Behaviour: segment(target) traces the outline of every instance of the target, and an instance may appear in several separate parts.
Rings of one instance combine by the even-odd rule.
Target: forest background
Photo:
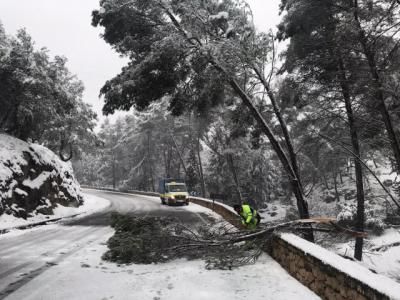
[[[22,139],[39,142],[56,151],[64,161],[72,160],[77,177],[82,184],[128,190],[156,191],[158,179],[167,177],[184,178],[192,194],[208,197],[212,194],[224,195],[227,205],[246,200],[260,210],[279,203],[286,206],[286,218],[332,215],[361,232],[366,229],[382,230],[399,209],[397,175],[400,169],[400,146],[399,137],[400,3],[395,0],[376,1],[372,0],[281,1],[282,19],[277,32],[260,32],[255,28],[251,8],[244,1],[145,1],[105,0],[100,2],[101,8],[93,12],[93,25],[104,27],[103,39],[129,61],[118,75],[106,82],[100,93],[105,97],[104,114],[133,109],[132,113],[113,122],[106,120],[98,133],[94,133],[96,115],[82,100],[82,83],[67,70],[64,57],[51,59],[45,50],[35,50],[31,38],[23,29],[16,37],[9,37],[0,29],[1,130]],[[358,237],[355,247],[355,257],[361,260],[363,239]]]

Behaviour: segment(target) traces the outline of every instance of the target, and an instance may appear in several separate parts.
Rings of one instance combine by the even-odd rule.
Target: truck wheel
[[[164,198],[161,198],[161,204],[163,205],[167,204],[166,203]]]

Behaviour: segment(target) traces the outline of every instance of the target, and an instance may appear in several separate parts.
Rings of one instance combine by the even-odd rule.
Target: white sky
[[[52,56],[57,55],[66,56],[69,61],[67,65],[71,72],[77,75],[85,84],[84,100],[92,105],[101,120],[101,110],[104,102],[98,98],[100,89],[106,81],[118,73],[126,61],[118,56],[99,36],[101,30],[91,26],[91,12],[99,6],[99,0],[0,0],[0,19],[4,26],[7,33],[14,35],[18,29],[25,27],[36,43],[37,48],[45,47],[49,49]],[[247,0],[252,8],[256,25],[262,32],[274,27],[279,22],[278,10],[280,0]]]

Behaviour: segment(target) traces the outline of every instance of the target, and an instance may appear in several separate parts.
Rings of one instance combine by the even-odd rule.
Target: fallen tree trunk
[[[184,257],[190,259],[205,259],[207,269],[230,269],[255,262],[267,247],[271,237],[276,232],[284,231],[304,234],[311,230],[321,231],[331,233],[341,233],[353,236],[365,236],[365,232],[358,232],[339,226],[333,218],[321,218],[303,219],[270,225],[262,225],[255,231],[239,230],[234,226],[223,221],[212,224],[205,224],[192,228],[175,219],[167,218],[157,218],[153,217],[141,218],[126,216],[115,214],[113,218],[112,226],[116,229],[115,235],[108,240],[109,251],[103,255],[103,259],[119,263],[158,263]]]

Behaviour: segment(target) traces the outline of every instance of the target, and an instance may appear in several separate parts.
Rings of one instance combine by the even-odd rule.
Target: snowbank
[[[393,279],[400,283],[400,229],[390,228],[385,230],[381,236],[369,236],[365,241],[363,257],[363,261],[358,263],[370,269],[371,269],[378,273]],[[354,251],[354,241],[350,241],[342,244],[332,245],[332,250],[344,256],[348,255]]]
[[[15,217],[11,215],[3,214],[0,218],[0,230],[8,230],[16,227],[23,226],[27,226],[31,224],[40,222],[45,221],[51,219],[64,218],[77,215],[83,216],[101,211],[105,209],[110,206],[110,202],[103,198],[88,194],[84,194],[84,200],[83,205],[76,208],[72,207],[65,207],[61,205],[57,205],[53,211],[55,213],[51,217],[46,215],[40,214],[35,215],[27,220],[20,218]]]
[[[291,206],[279,203],[277,200],[276,202],[268,203],[268,207],[258,210],[258,211],[262,218],[262,222],[264,223],[269,222],[284,221],[286,217],[288,211],[291,207]]]

